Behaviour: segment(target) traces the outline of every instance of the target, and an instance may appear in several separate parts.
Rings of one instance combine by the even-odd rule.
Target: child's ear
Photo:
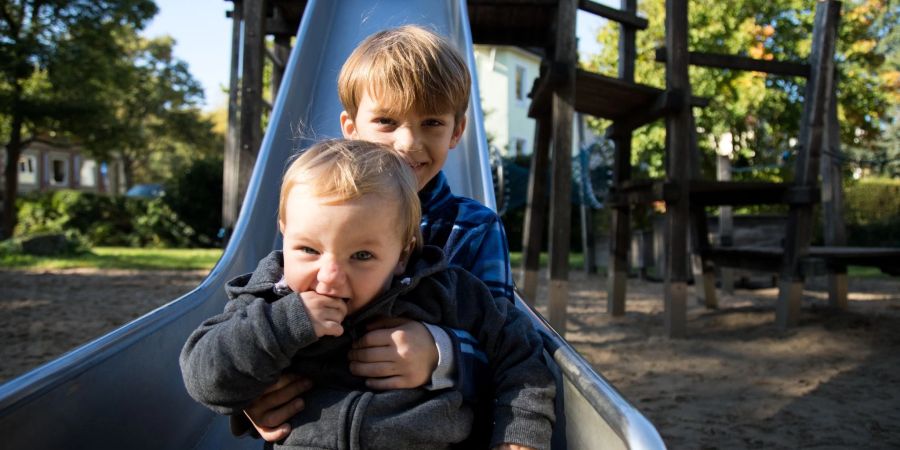
[[[416,238],[413,238],[407,248],[402,251],[397,265],[394,270],[394,275],[398,276],[402,275],[405,271],[411,255],[415,247]]]
[[[342,111],[340,115],[340,122],[343,135],[344,139],[357,139],[356,128],[355,123],[353,119],[347,111]]]
[[[465,130],[466,124],[466,117],[464,114],[457,122],[454,128],[453,133],[451,139],[449,148],[455,148],[458,144]]]

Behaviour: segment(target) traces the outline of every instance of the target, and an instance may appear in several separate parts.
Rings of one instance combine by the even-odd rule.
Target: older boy
[[[509,267],[506,237],[497,214],[476,201],[453,195],[441,170],[450,150],[457,145],[465,129],[471,82],[465,62],[449,42],[434,33],[417,26],[404,26],[373,34],[359,45],[344,64],[338,79],[338,92],[345,111],[339,116],[344,137],[378,142],[399,151],[415,171],[422,208],[421,227],[425,243],[442,247],[450,264],[466,269],[485,283],[495,298],[513,299],[513,285]],[[356,342],[350,356],[352,373],[369,378],[367,385],[375,390],[423,387],[436,389],[453,386],[473,396],[475,381],[485,369],[478,356],[478,349],[468,345],[474,340],[464,332],[403,320],[392,320],[372,324],[374,329]],[[262,437],[271,442],[280,439],[291,430],[285,422],[304,406],[299,397],[310,385],[307,380],[294,375],[284,376],[244,411]],[[241,416],[237,416],[234,429],[239,432]]]
[[[285,370],[298,371],[315,380],[315,387],[306,394],[306,409],[290,420],[294,430],[275,448],[388,449],[446,448],[469,438],[474,414],[458,390],[401,389],[374,392],[366,388],[363,379],[350,373],[346,357],[352,342],[366,330],[366,324],[378,317],[406,317],[468,330],[487,352],[495,394],[490,447],[519,448],[548,448],[553,417],[554,379],[543,362],[541,340],[528,318],[506,299],[494,299],[484,284],[463,269],[447,266],[440,248],[421,245],[416,180],[406,162],[393,151],[370,142],[334,140],[317,144],[296,159],[286,173],[281,191],[279,223],[285,246],[262,260],[254,273],[234,278],[226,287],[230,298],[224,313],[205,321],[188,339],[180,359],[186,387],[193,398],[222,414],[234,414],[257,396]]]

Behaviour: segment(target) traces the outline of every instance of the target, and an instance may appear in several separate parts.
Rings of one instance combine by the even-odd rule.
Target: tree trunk
[[[19,109],[14,107],[10,137],[6,146],[7,158],[6,164],[4,170],[5,180],[3,204],[2,225],[0,225],[0,239],[11,238],[17,222],[17,213],[16,204],[18,181],[18,164],[22,149],[22,129],[24,121],[23,117]]]
[[[121,158],[123,173],[124,183],[126,191],[133,186],[134,169],[133,167],[134,163],[134,159],[129,156],[126,152],[121,152]]]

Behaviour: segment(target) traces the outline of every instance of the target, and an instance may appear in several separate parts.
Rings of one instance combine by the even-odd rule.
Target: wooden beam
[[[688,53],[688,60],[690,64],[696,66],[718,68],[735,70],[763,72],[775,75],[809,77],[810,66],[804,63],[770,60],[764,60],[734,55],[728,55],[693,51]],[[667,62],[666,49],[662,47],[656,49],[655,58],[657,62]]]
[[[650,106],[624,118],[616,121],[606,129],[606,137],[610,139],[626,135],[630,136],[633,131],[639,127],[664,117],[672,111],[675,111],[681,108],[680,102],[685,98],[680,92],[668,91],[664,91],[656,97],[654,101]]]
[[[839,156],[841,151],[836,96],[833,92],[827,109],[823,147],[824,151],[821,160],[821,175],[822,184],[821,195],[824,245],[832,247],[843,246],[847,244],[846,229],[844,221],[844,196],[842,184],[842,170]],[[828,276],[829,305],[838,309],[848,309],[848,289],[847,266],[840,264],[829,265]],[[833,89],[837,84],[837,80],[833,80]]]
[[[688,202],[689,186],[688,179],[690,175],[689,162],[690,157],[691,121],[688,100],[690,93],[690,86],[688,74],[688,0],[666,0],[666,46],[667,52],[666,89],[680,94],[685,97],[680,103],[680,108],[669,115],[666,120],[667,180],[677,183],[679,201],[666,206],[666,268],[664,278],[665,328],[669,337],[683,337],[686,333],[686,303],[689,272],[687,265],[687,237],[690,211]]]
[[[547,190],[550,147],[552,135],[552,124],[549,115],[537,119],[535,131],[534,147],[530,171],[523,231],[523,299],[530,305],[534,305],[536,300],[539,269],[539,259],[543,242],[543,236],[545,228],[548,198],[546,194]]]
[[[556,40],[554,58],[556,65],[566,69],[565,75],[555,87],[552,98],[553,140],[552,176],[550,214],[550,251],[549,321],[551,325],[561,336],[565,336],[567,317],[568,287],[568,259],[571,229],[571,187],[572,135],[575,95],[575,71],[577,64],[577,55],[575,25],[577,8],[577,0],[560,0],[557,8],[556,25]]]
[[[636,11],[634,12],[626,10],[612,8],[589,0],[581,0],[578,7],[583,10],[616,22],[626,27],[637,30],[644,30],[648,28],[648,20],[636,15]]]
[[[834,89],[834,54],[841,3],[836,1],[826,0],[817,4],[810,60],[811,71],[808,80],[800,134],[800,148],[795,164],[794,182],[799,187],[816,187],[819,170],[819,159],[823,140],[825,119]],[[797,323],[805,275],[800,264],[807,254],[813,228],[812,205],[793,205],[790,210],[785,241],[785,254],[779,282],[779,298],[776,311],[776,324],[784,329]]]
[[[263,27],[265,18],[264,0],[243,0],[243,52],[240,107],[240,147],[239,188],[238,202],[242,202],[247,189],[262,139],[262,129],[261,120],[263,107],[262,94],[263,85],[264,41]]]
[[[291,36],[279,35],[274,37],[274,45],[272,50],[269,54],[273,65],[271,89],[271,96],[273,103],[277,98],[278,93],[283,80],[284,74],[291,49],[290,44]]]
[[[718,245],[722,247],[731,247],[734,242],[733,209],[731,205],[719,207],[719,222],[718,230],[719,240]],[[731,161],[729,156],[717,155],[717,181],[721,181],[728,182],[732,180]],[[721,290],[729,295],[734,293],[734,271],[729,268],[721,268],[720,271],[721,276],[720,281]]]
[[[240,53],[242,10],[242,0],[234,0],[232,19],[232,41],[228,107],[228,125],[225,138],[224,160],[223,167],[223,193],[222,228],[224,232],[223,245],[227,245],[231,232],[235,225],[239,211],[240,200],[239,196],[240,139],[240,125],[238,120],[239,102],[239,79]]]
[[[614,207],[611,214],[609,252],[607,272],[607,313],[613,316],[623,316],[626,310],[626,295],[628,272],[628,254],[631,239],[630,222],[630,206],[627,204]],[[630,131],[618,135],[612,139],[614,144],[613,187],[621,187],[631,179],[632,136]],[[636,28],[623,24],[620,26],[618,76],[622,81],[633,82],[635,77],[636,43]],[[636,0],[621,0],[622,10],[634,16],[637,10]],[[627,128],[620,120],[612,124],[622,129]]]

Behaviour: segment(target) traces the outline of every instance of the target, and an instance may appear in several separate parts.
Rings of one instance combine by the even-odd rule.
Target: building
[[[541,59],[539,55],[518,47],[475,45],[475,54],[477,75],[480,85],[481,101],[485,116],[485,127],[490,143],[501,151],[503,155],[509,157],[531,155],[535,129],[535,121],[527,116],[530,103],[528,95],[536,78],[538,77]]]
[[[65,189],[73,189],[101,193],[124,193],[124,187],[121,163],[109,164],[85,157],[78,147],[43,138],[35,138],[26,143],[18,162],[18,193],[23,194],[36,191],[45,191]],[[7,154],[3,148],[2,161],[5,168]],[[0,192],[4,184],[0,183]],[[0,172],[0,181],[3,176]]]

